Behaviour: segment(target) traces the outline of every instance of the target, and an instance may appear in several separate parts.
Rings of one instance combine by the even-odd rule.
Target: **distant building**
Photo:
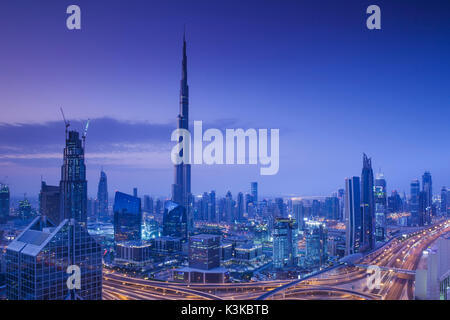
[[[446,187],[444,185],[441,190],[440,210],[440,213],[443,215],[447,214],[448,210],[449,203],[448,202],[448,191]]]
[[[10,191],[8,186],[1,183],[0,188],[0,224],[6,223],[8,219],[10,211]]]
[[[325,200],[324,206],[325,214],[325,218],[328,219],[334,220],[338,220],[340,219],[339,200],[337,197],[326,197]]]
[[[142,220],[141,199],[121,192],[116,192],[115,196],[114,205],[114,238],[116,242],[131,241],[142,240]]]
[[[102,170],[100,174],[100,178],[98,186],[97,199],[97,218],[104,219],[108,218],[109,214],[108,213],[108,194],[107,181],[107,177],[106,173]]]
[[[236,211],[237,215],[236,220],[239,221],[243,221],[244,217],[244,205],[245,207],[244,201],[244,197],[242,192],[239,192],[237,196],[237,202]]]
[[[32,216],[32,208],[31,204],[28,199],[24,198],[23,200],[19,201],[19,207],[18,209],[19,215],[23,220],[30,219]]]
[[[143,208],[146,213],[152,214],[154,213],[153,204],[153,198],[147,195],[145,195],[144,198],[144,208]]]
[[[51,221],[55,224],[59,221],[60,215],[60,205],[61,201],[60,188],[59,186],[51,186],[46,184],[46,182],[42,181],[41,186],[41,190],[39,196],[39,207],[40,205],[39,211],[40,215],[45,216]]]
[[[411,221],[411,225],[416,226],[423,225],[423,221],[421,224],[421,218],[419,212],[419,200],[420,188],[420,184],[419,180],[416,179],[411,182],[410,188],[410,205]]]
[[[209,210],[208,221],[213,222],[217,222],[216,211],[216,194],[214,190],[212,190],[209,194]]]
[[[291,218],[276,218],[274,223],[273,232],[273,265],[275,269],[281,269],[285,267],[290,267],[295,266],[298,252],[298,241],[297,234],[298,226],[296,220]]]
[[[254,205],[257,206],[258,202],[258,183],[256,182],[251,182],[251,194]]]

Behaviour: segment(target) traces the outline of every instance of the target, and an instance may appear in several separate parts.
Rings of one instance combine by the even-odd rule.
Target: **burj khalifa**
[[[172,186],[172,201],[184,206],[188,212],[191,195],[191,168],[190,164],[183,163],[175,165],[174,176],[174,183]],[[185,36],[183,36],[183,47],[182,70],[180,88],[180,108],[178,118],[178,129],[185,129],[189,131],[189,124],[188,120],[189,110],[189,88],[187,82],[187,66],[186,43]],[[180,151],[180,156],[182,156],[183,150]],[[182,137],[180,137],[181,142]]]

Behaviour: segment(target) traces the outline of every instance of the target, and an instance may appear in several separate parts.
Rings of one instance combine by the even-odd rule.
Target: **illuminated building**
[[[220,266],[220,236],[202,234],[202,235],[191,236],[189,240],[189,267],[181,268],[173,271],[172,276],[174,281],[178,281],[192,283],[222,283],[226,281],[226,269]]]
[[[327,242],[328,234],[326,226],[322,223],[317,221],[306,221],[305,226],[305,238],[306,242],[305,261],[305,265],[309,268],[317,268],[321,266],[328,261],[328,246]]]
[[[116,243],[115,250],[115,257],[114,262],[118,264],[126,264],[134,266],[144,266],[149,263],[153,261],[152,256],[152,245],[143,241],[140,240],[136,241],[128,241],[124,242]]]
[[[272,238],[273,236],[273,265],[275,269],[281,269],[285,267],[291,267],[296,264],[298,243],[297,232],[298,227],[295,219],[289,218],[276,218],[273,229]]]
[[[387,204],[386,185],[386,181],[383,174],[380,173],[376,175],[374,190],[375,194],[375,218],[376,222],[375,229],[376,241],[384,241],[386,237],[386,214]]]
[[[108,218],[108,196],[107,181],[107,177],[106,173],[102,170],[100,174],[100,178],[98,186],[97,197],[97,218],[104,219]]]
[[[187,230],[187,218],[186,211],[185,207],[178,204],[172,201],[166,201],[163,218],[163,230],[162,235],[165,236],[177,237],[186,240],[188,235]]]
[[[362,213],[360,203],[360,178],[356,176],[345,179],[345,211],[346,233],[346,255],[357,253],[361,250],[360,249],[362,238]]]
[[[371,158],[368,158],[366,154],[363,154],[363,167],[361,175],[361,196],[362,218],[362,232],[363,234],[361,247],[362,251],[368,251],[375,248],[375,227],[376,223],[375,216],[374,184],[373,172],[371,162]]]
[[[114,238],[116,242],[127,241],[134,241],[142,239],[142,220],[141,199],[121,192],[116,192],[114,203]]]

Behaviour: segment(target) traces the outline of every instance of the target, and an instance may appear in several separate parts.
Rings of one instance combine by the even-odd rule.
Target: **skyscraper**
[[[102,249],[89,234],[86,227],[87,194],[85,174],[86,170],[84,163],[84,143],[82,144],[77,131],[66,131],[66,145],[64,151],[64,158],[61,173],[60,191],[61,201],[59,216],[53,218],[60,221],[51,221],[45,216],[37,216],[20,236],[10,243],[7,248],[7,297],[11,300],[34,300],[61,299],[72,300],[76,299],[101,300],[102,296]],[[68,268],[79,267],[81,283],[80,288],[69,287],[67,282],[73,271]]]
[[[137,241],[142,239],[142,220],[141,199],[121,192],[116,192],[115,196],[114,205],[114,238],[116,242],[129,241]]]
[[[9,188],[7,185],[1,184],[0,187],[0,224],[2,223],[6,223],[7,220],[9,216],[10,208],[10,193]]]
[[[211,222],[217,222],[216,217],[216,194],[214,190],[212,190],[209,195],[210,199],[209,214],[208,220]]]
[[[19,215],[23,220],[30,219],[32,215],[32,209],[31,204],[27,198],[22,199],[24,200],[19,201],[19,209],[18,207]]]
[[[79,137],[79,133],[76,131],[70,131],[66,135],[66,145],[64,149],[64,161],[61,170],[61,179],[60,183],[61,193],[61,208],[59,221],[54,222],[58,224],[65,219],[75,219],[78,223],[86,224],[87,218],[87,192],[86,169],[84,158],[84,144]]]
[[[175,176],[174,183],[172,186],[172,201],[184,206],[189,212],[191,193],[191,168],[190,164],[183,163],[175,165]],[[182,70],[180,88],[180,108],[178,118],[178,128],[181,129],[189,130],[189,89],[187,79],[187,65],[186,44],[185,35],[183,38],[183,47]],[[183,150],[181,150],[180,156],[182,156]],[[182,139],[180,136],[180,142]]]
[[[363,242],[362,247],[363,251],[367,251],[375,248],[375,214],[374,191],[374,181],[371,160],[366,154],[363,154],[363,167],[361,175],[361,195],[362,219]]]
[[[144,205],[143,207],[145,212],[152,214],[153,212],[153,198],[147,195],[144,195]]]
[[[296,220],[291,218],[276,218],[274,223],[273,232],[273,265],[275,269],[280,269],[284,267],[291,267],[295,265],[297,257],[298,247],[298,241],[297,234],[298,226]]]
[[[345,207],[344,214],[345,212],[346,232],[346,255],[357,253],[361,251],[360,250],[362,239],[362,214],[360,198],[360,178],[356,176],[345,179]]]
[[[419,205],[420,184],[419,180],[416,179],[411,181],[410,188],[410,207],[411,221],[411,225],[416,226],[420,225]]]
[[[102,300],[102,253],[101,248],[89,234],[84,226],[73,219],[64,219],[59,225],[55,225],[44,216],[39,216],[14,240],[8,245],[6,254],[7,266],[7,300],[97,300]],[[80,268],[80,276],[81,284],[80,289],[68,288],[67,281],[72,272],[68,272],[70,266],[76,266]]]
[[[426,171],[425,172],[422,177],[422,192],[423,190],[426,194],[426,206],[431,208],[432,204],[432,195],[433,197],[432,190],[432,178],[430,172]]]
[[[234,201],[232,197],[232,195],[230,191],[228,191],[225,198],[225,206],[224,210],[225,215],[225,219],[227,223],[233,223],[235,220],[234,211]]]
[[[306,242],[305,261],[306,266],[310,268],[317,268],[327,262],[328,256],[328,243],[327,245],[328,233],[325,224],[317,221],[306,221],[305,226],[305,238]]]
[[[255,206],[257,206],[258,202],[258,183],[256,182],[251,182],[251,193],[253,201]]]
[[[239,192],[237,196],[237,208],[236,206],[237,217],[236,217],[238,221],[242,221],[243,220],[244,208],[244,197],[242,192]]]
[[[386,236],[386,226],[385,219],[386,221],[387,200],[386,185],[386,181],[382,173],[377,173],[375,181],[375,215],[376,223],[375,227],[376,241],[384,241]]]
[[[106,173],[102,170],[100,174],[100,178],[98,186],[97,199],[97,205],[98,213],[97,218],[104,219],[108,217],[108,196],[107,181],[107,177]]]
[[[187,216],[185,207],[176,203],[172,201],[166,201],[163,218],[163,230],[162,235],[180,238],[187,241]]]

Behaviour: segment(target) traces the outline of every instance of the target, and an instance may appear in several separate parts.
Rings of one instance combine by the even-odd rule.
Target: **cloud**
[[[164,168],[171,166],[170,153],[173,143],[170,139],[171,133],[175,128],[175,123],[165,124],[153,124],[145,121],[139,122],[124,121],[111,118],[99,118],[91,120],[86,141],[86,158],[89,164],[109,165],[148,168]],[[0,161],[3,166],[14,164],[31,167],[42,167],[53,166],[57,163],[61,163],[63,154],[64,142],[64,123],[60,120],[41,123],[24,123],[12,124],[0,123]],[[235,119],[223,119],[204,124],[205,129],[209,127],[222,128],[229,128],[237,124]],[[85,125],[85,121],[71,120],[70,129],[81,132]]]

